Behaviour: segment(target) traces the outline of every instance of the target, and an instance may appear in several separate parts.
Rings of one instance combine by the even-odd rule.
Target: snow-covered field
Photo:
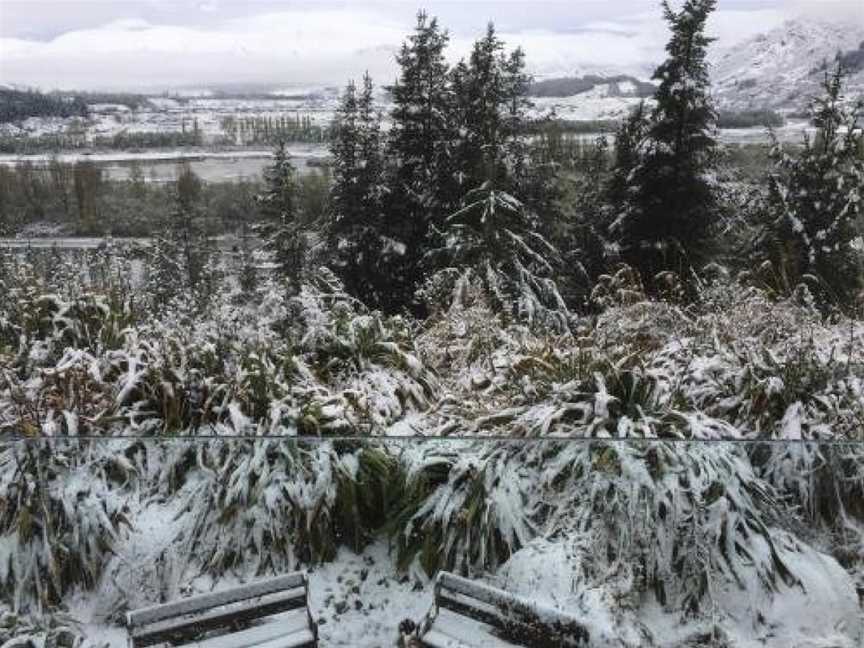
[[[88,137],[112,137],[120,133],[169,132],[191,131],[196,125],[207,142],[223,135],[223,120],[230,117],[237,119],[249,118],[266,118],[291,117],[298,115],[311,118],[314,124],[325,126],[331,122],[337,102],[337,95],[320,98],[298,99],[232,99],[192,98],[182,100],[164,97],[152,97],[148,99],[150,105],[131,111],[125,106],[95,104],[90,106],[91,114],[88,119],[75,118],[49,118],[33,117],[14,124],[0,124],[0,134],[19,136],[56,135],[82,129]]]

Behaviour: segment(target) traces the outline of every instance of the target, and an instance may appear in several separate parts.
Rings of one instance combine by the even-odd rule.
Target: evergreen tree
[[[389,276],[382,272],[383,260],[390,244],[382,233],[383,170],[380,116],[375,107],[372,81],[368,74],[364,76],[362,92],[358,98],[354,82],[348,83],[334,121],[331,148],[334,180],[330,192],[330,221],[326,230],[328,249],[334,265],[348,292],[376,309],[388,304]]]
[[[150,254],[150,271],[148,283],[148,293],[152,295],[154,303],[158,308],[164,307],[175,298],[182,298],[187,305],[191,299],[199,306],[205,305],[216,289],[220,278],[217,256],[203,223],[204,216],[200,210],[201,181],[187,165],[182,165],[179,169],[173,192],[173,208],[158,228]]]
[[[640,271],[650,288],[657,273],[670,269],[684,277],[707,260],[713,241],[713,232],[717,214],[717,198],[707,175],[714,162],[716,112],[711,103],[706,55],[711,39],[704,35],[706,22],[716,5],[716,0],[687,0],[677,13],[664,1],[664,14],[673,34],[666,48],[669,57],[652,75],[660,84],[655,96],[657,104],[645,126],[645,139],[637,150],[625,150],[619,156],[614,173],[617,197],[624,200],[618,205],[619,215],[613,223],[613,232],[621,247],[624,259]],[[632,131],[632,142],[637,144],[642,126],[637,115],[624,127]]]
[[[381,259],[390,284],[389,299],[381,306],[390,311],[412,304],[414,290],[421,277],[421,260],[429,244],[428,235],[430,223],[442,218],[441,198],[448,167],[441,162],[443,144],[452,139],[448,69],[444,53],[450,37],[438,27],[437,20],[420,11],[414,32],[403,45],[397,57],[400,72],[397,82],[388,88],[394,105],[391,114],[392,123],[387,143],[388,174],[387,185],[390,190],[380,233],[389,243]]]
[[[291,162],[284,142],[280,141],[275,148],[273,164],[265,170],[264,176],[265,190],[257,197],[263,221],[258,229],[265,242],[264,247],[270,254],[277,275],[286,285],[290,293],[299,290],[304,265],[306,250],[305,238],[300,227],[296,204],[297,190],[294,166]]]
[[[632,177],[635,170],[641,161],[641,156],[649,124],[644,101],[641,101],[636,107],[620,125],[615,132],[614,160],[612,170],[606,183],[605,191],[607,202],[615,206],[626,205],[629,199],[632,186]]]
[[[518,319],[532,326],[546,327],[561,332],[569,329],[569,312],[554,280],[560,265],[560,255],[553,245],[539,233],[535,216],[517,199],[508,193],[495,190],[488,182],[466,195],[466,206],[446,218],[446,235],[443,247],[432,251],[429,255],[440,257],[439,262],[461,270],[463,279],[471,276],[480,282],[493,307],[505,317]]]
[[[803,147],[797,155],[786,154],[775,138],[772,154],[776,167],[770,178],[768,204],[771,221],[768,236],[761,241],[768,250],[783,289],[793,289],[806,274],[814,277],[829,301],[848,306],[859,296],[862,288],[861,257],[852,244],[859,235],[858,227],[864,214],[862,191],[864,187],[864,158],[861,154],[864,138],[859,121],[864,111],[864,99],[849,103],[843,95],[844,71],[839,63],[832,74],[826,73],[823,96],[813,99],[810,108],[811,121],[818,129],[814,141],[805,136]]]
[[[526,95],[531,78],[524,72],[524,54],[520,48],[507,55],[503,42],[496,35],[494,27],[490,22],[485,36],[475,43],[468,61],[460,61],[452,71],[453,119],[457,127],[452,162],[461,192],[476,188],[488,181],[501,190],[514,191],[519,187],[519,178],[526,170],[524,136],[527,126],[527,111],[532,106]]]
[[[562,212],[552,225],[550,239],[562,252],[563,268],[558,282],[567,303],[576,309],[587,310],[590,305],[590,294],[596,280],[605,273],[618,257],[609,241],[607,231],[610,216],[607,201],[608,185],[612,183],[608,177],[609,145],[606,136],[601,136],[579,153],[578,173],[565,175],[566,192]]]

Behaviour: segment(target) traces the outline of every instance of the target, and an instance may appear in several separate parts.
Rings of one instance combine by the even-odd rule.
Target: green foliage
[[[557,250],[537,231],[536,218],[514,197],[487,184],[465,196],[467,205],[447,218],[443,247],[432,252],[432,256],[444,257],[447,265],[465,270],[481,282],[493,308],[508,318],[518,318],[530,326],[547,327],[559,331],[567,330],[569,313],[555,283],[556,267],[560,262]]]
[[[0,595],[15,610],[45,609],[59,604],[64,594],[76,586],[93,587],[98,579],[107,557],[127,520],[121,502],[110,493],[104,478],[69,441],[15,442],[0,448],[0,566]]]
[[[385,183],[389,189],[385,202],[386,217],[379,232],[385,248],[383,268],[389,280],[389,299],[380,305],[388,312],[396,312],[405,307],[416,307],[414,292],[422,278],[421,260],[427,248],[430,223],[439,221],[445,212],[441,206],[443,199],[451,197],[446,191],[451,184],[449,167],[444,164],[442,143],[452,140],[453,132],[450,110],[449,70],[444,53],[450,37],[439,26],[437,20],[420,11],[414,32],[403,45],[396,59],[400,69],[396,83],[387,88],[394,104],[390,116],[392,121],[385,147],[385,159],[393,160],[386,168]]]
[[[621,128],[627,144],[617,161],[610,190],[616,214],[612,229],[622,249],[622,259],[639,271],[652,290],[655,276],[662,271],[670,270],[688,279],[693,268],[699,269],[709,260],[718,212],[716,193],[707,176],[714,164],[716,114],[711,102],[706,57],[710,39],[704,33],[707,20],[716,5],[716,0],[688,0],[677,13],[664,1],[665,17],[673,33],[667,46],[668,59],[655,71],[653,78],[660,82],[655,96],[657,104],[646,121],[638,112]]]
[[[296,292],[299,288],[306,259],[306,241],[298,217],[296,172],[284,144],[281,140],[274,150],[274,162],[265,172],[265,189],[258,197],[262,218],[258,231],[265,241],[265,248],[269,253],[278,275],[283,281],[290,292]]]
[[[812,119],[818,130],[815,140],[805,139],[803,149],[796,155],[787,154],[776,140],[773,155],[775,166],[769,185],[767,233],[757,242],[771,262],[782,291],[788,294],[809,277],[811,290],[815,290],[823,307],[834,305],[849,307],[857,302],[862,285],[860,252],[854,249],[853,243],[860,234],[859,225],[862,215],[861,196],[864,185],[864,160],[859,153],[864,140],[859,123],[864,106],[862,101],[847,103],[842,95],[845,74],[839,65],[832,74],[825,77],[824,95],[814,100],[811,106]]]
[[[538,514],[529,500],[530,473],[522,463],[523,453],[510,447],[491,448],[474,456],[459,459],[456,453],[422,452],[416,459],[417,465],[409,467],[401,509],[391,523],[391,530],[397,541],[397,561],[402,569],[408,569],[416,559],[428,576],[442,570],[472,573],[493,569],[502,563],[536,534],[535,519]]]
[[[174,299],[181,299],[180,303],[191,304],[200,309],[207,305],[217,290],[220,277],[214,246],[203,223],[207,216],[200,210],[201,182],[188,166],[179,167],[174,190],[174,208],[165,218],[147,253],[149,257],[149,274],[147,280],[147,292],[154,311],[168,307]]]
[[[531,78],[524,72],[525,56],[520,48],[507,54],[504,43],[495,32],[494,27],[490,22],[485,36],[475,42],[468,60],[461,61],[452,69],[450,91],[453,96],[451,119],[457,135],[449,153],[449,163],[458,181],[457,192],[464,193],[488,182],[505,191],[515,191],[527,158],[523,140],[528,110],[531,106],[526,93]]]
[[[88,113],[87,105],[80,96],[68,97],[55,94],[44,94],[35,90],[22,91],[3,87],[0,91],[0,123],[4,123],[23,120],[30,117],[62,117],[79,116],[86,117]]]
[[[348,292],[374,308],[391,308],[394,304],[390,274],[387,270],[393,247],[386,237],[387,228],[383,205],[384,198],[381,118],[374,107],[372,82],[367,73],[359,98],[353,81],[346,87],[334,124],[330,150],[333,160],[334,181],[330,191],[330,217],[325,230],[328,252],[332,265],[344,283]]]
[[[358,443],[355,448],[326,444],[305,445],[302,441],[287,440],[254,442],[216,443],[204,449],[202,461],[211,476],[190,489],[179,514],[188,518],[189,539],[187,549],[190,562],[213,574],[222,574],[233,568],[253,573],[283,573],[304,565],[333,560],[340,545],[361,551],[386,519],[394,481],[398,479],[396,462],[386,451]]]

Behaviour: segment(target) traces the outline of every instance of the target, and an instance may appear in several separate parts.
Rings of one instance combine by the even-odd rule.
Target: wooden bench
[[[130,648],[144,648],[155,644],[192,645],[204,648],[286,648],[317,647],[317,626],[311,616],[308,604],[308,581],[305,572],[297,572],[222,591],[198,595],[165,604],[157,605],[128,612],[126,618]]]
[[[432,608],[415,633],[420,644],[428,648],[507,648],[519,646],[542,648],[586,647],[589,643],[589,633],[586,627],[576,619],[561,612],[499,589],[445,572],[439,572],[435,585],[435,599]]]

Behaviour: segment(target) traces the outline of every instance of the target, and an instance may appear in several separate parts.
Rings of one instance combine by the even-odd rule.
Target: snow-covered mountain
[[[743,110],[768,108],[778,110],[800,110],[817,90],[824,73],[823,62],[831,64],[838,53],[858,49],[864,39],[864,25],[852,23],[837,24],[801,19],[787,20],[779,27],[741,42],[729,49],[717,51],[712,58],[712,76],[715,98],[720,109]],[[848,89],[850,93],[864,93],[864,69],[859,69],[850,76]]]

